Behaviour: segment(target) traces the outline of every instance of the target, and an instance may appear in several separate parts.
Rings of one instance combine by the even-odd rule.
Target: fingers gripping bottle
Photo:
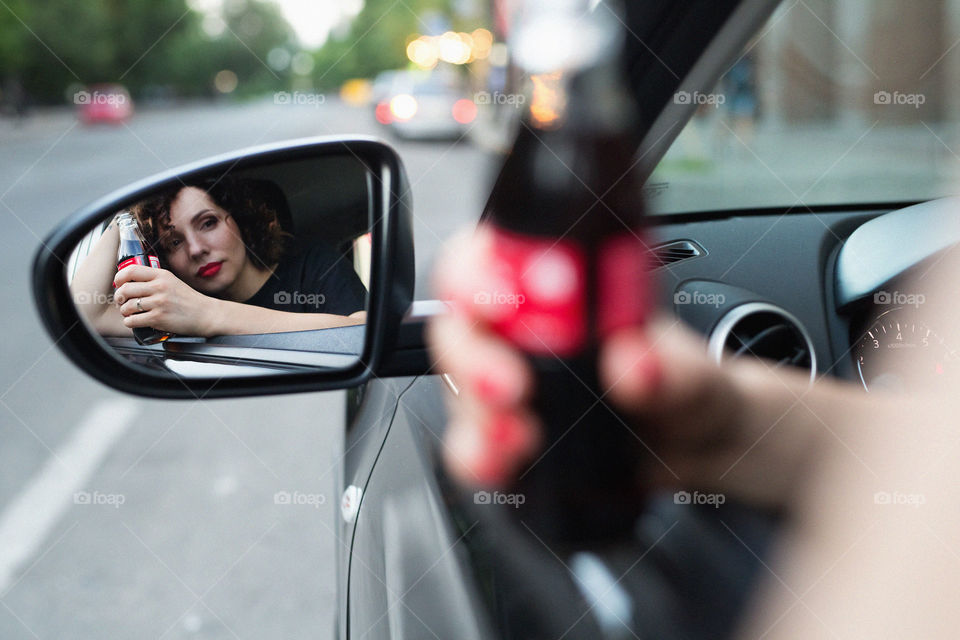
[[[149,252],[142,233],[139,228],[137,221],[130,212],[124,212],[118,215],[117,220],[119,235],[118,261],[117,268],[118,272],[126,267],[137,264],[154,268],[160,268],[160,263],[157,257]],[[170,333],[147,327],[133,328],[133,334],[138,343],[142,345],[149,345],[165,341],[170,337]]]
[[[521,471],[513,490],[525,496],[521,507],[510,510],[529,530],[551,545],[572,548],[591,548],[630,540],[642,501],[637,469],[646,449],[628,421],[606,405],[596,376],[599,343],[617,329],[643,325],[650,305],[646,267],[647,251],[641,226],[644,210],[640,183],[634,174],[637,110],[620,68],[621,35],[606,6],[589,11],[587,2],[527,3],[516,30],[515,59],[530,75],[533,90],[514,145],[498,177],[484,213],[484,221],[492,227],[496,291],[488,292],[491,304],[499,304],[493,329],[526,353],[536,373],[535,406],[545,434],[542,454]],[[576,36],[577,45],[561,45],[564,30]]]

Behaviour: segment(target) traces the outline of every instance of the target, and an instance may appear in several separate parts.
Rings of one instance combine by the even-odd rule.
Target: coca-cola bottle
[[[493,329],[527,354],[536,374],[534,405],[544,430],[542,454],[521,471],[511,491],[524,495],[506,510],[553,548],[593,548],[630,540],[644,499],[638,474],[646,449],[629,421],[605,404],[596,373],[599,343],[617,329],[643,324],[650,305],[641,185],[632,169],[638,141],[636,104],[626,85],[622,66],[620,31],[603,8],[590,12],[586,2],[561,2],[557,3],[531,2],[517,27],[516,63],[530,73],[533,89],[514,144],[497,179],[484,213],[484,222],[492,227],[496,291],[487,292],[490,303],[498,305]],[[560,44],[563,21],[578,43]]]
[[[118,215],[116,220],[119,232],[118,262],[117,267],[118,272],[126,267],[136,264],[160,269],[159,259],[148,251],[143,235],[134,216],[129,212],[123,212]],[[170,337],[170,333],[147,327],[138,327],[133,329],[134,337],[140,345],[149,345],[165,341]]]

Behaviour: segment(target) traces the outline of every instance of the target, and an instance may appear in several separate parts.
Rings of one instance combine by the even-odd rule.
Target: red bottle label
[[[648,268],[648,256],[649,250],[640,234],[626,233],[606,241],[598,256],[598,276],[597,289],[598,311],[598,335],[602,339],[618,329],[644,324],[652,304]]]
[[[475,303],[493,305],[495,312],[494,329],[526,352],[541,355],[571,356],[583,347],[587,334],[587,322],[585,310],[586,279],[585,275],[586,259],[578,246],[568,241],[519,235],[498,229],[495,233],[492,290],[476,293]]]
[[[526,352],[537,355],[574,356],[584,348],[590,336],[587,309],[587,257],[579,245],[569,240],[526,236],[495,228],[494,232],[491,289],[475,293],[474,304],[492,304],[493,329]],[[616,329],[640,324],[646,319],[650,302],[646,261],[647,249],[638,236],[629,233],[609,239],[598,254],[596,291],[597,309],[597,335],[602,338]]]
[[[143,255],[129,257],[120,262],[117,267],[118,271],[135,264],[156,268],[160,268],[160,264],[158,258],[152,255],[145,256]]]

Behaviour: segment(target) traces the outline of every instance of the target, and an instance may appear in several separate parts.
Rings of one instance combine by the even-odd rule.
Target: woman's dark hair
[[[280,260],[290,246],[293,236],[282,228],[280,220],[289,217],[289,208],[284,198],[268,197],[259,181],[226,176],[216,181],[210,180],[188,183],[176,189],[140,202],[131,209],[141,228],[147,243],[162,260],[166,258],[163,241],[165,229],[169,223],[171,205],[184,187],[196,187],[206,192],[218,207],[229,213],[238,226],[249,259],[260,269],[266,269]]]

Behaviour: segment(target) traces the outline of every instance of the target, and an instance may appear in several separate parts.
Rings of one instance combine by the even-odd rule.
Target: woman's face
[[[217,296],[225,293],[245,270],[249,261],[239,228],[231,215],[216,205],[206,192],[196,187],[184,187],[177,195],[170,207],[170,226],[161,230],[161,244],[166,255],[166,266],[183,281],[195,289],[208,295]]]

